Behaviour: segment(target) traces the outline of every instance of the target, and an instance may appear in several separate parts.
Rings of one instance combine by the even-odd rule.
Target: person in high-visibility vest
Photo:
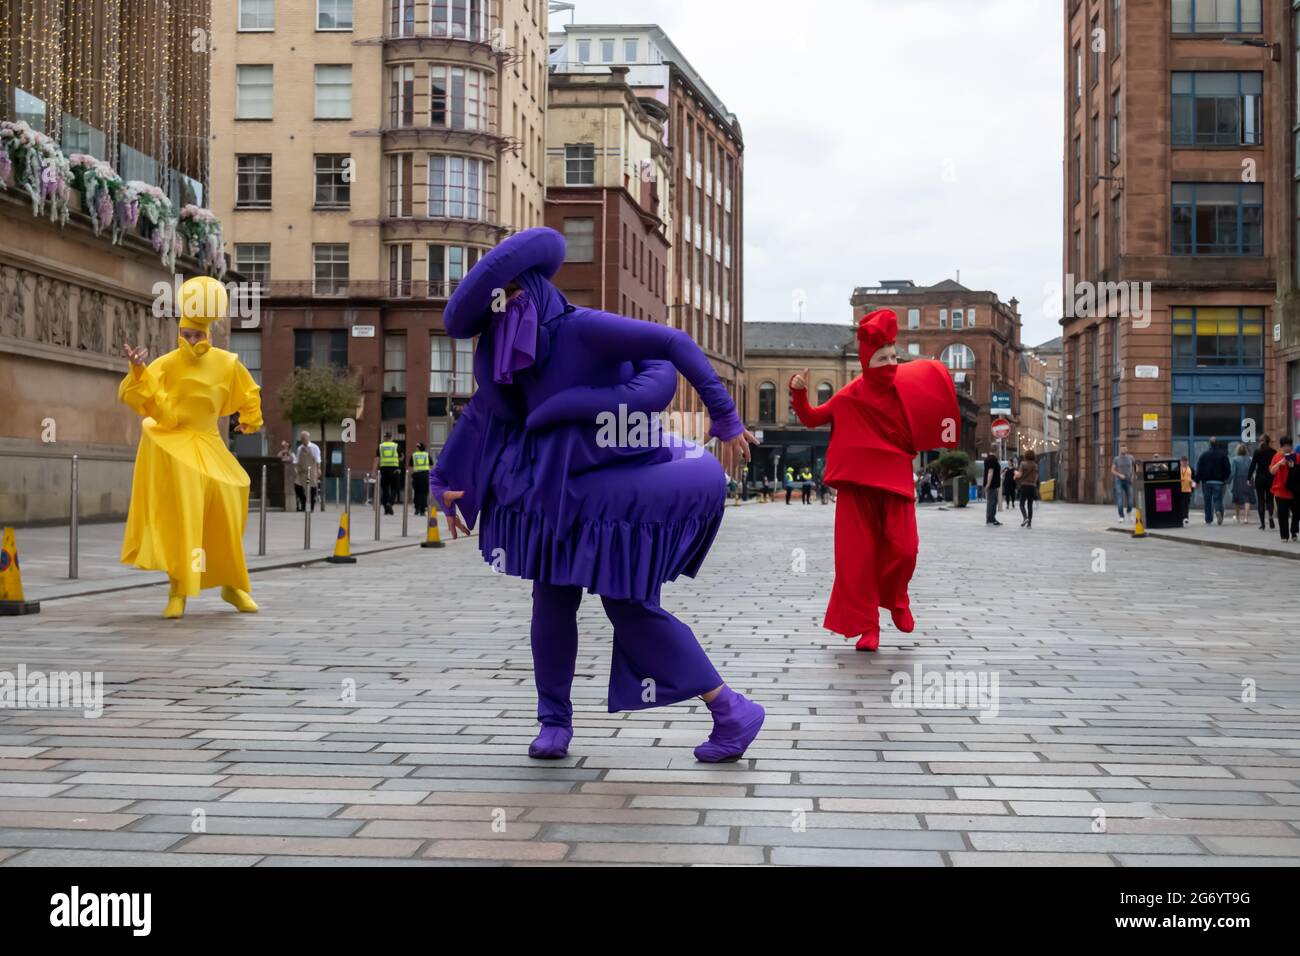
[[[794,474],[793,467],[788,466],[785,471],[783,482],[783,487],[785,491],[785,501],[786,505],[791,505],[791,497],[794,486]]]
[[[418,517],[427,513],[429,484],[429,474],[431,466],[431,460],[424,443],[420,442],[410,457],[411,462],[414,512]]]
[[[396,501],[401,478],[402,460],[398,444],[392,438],[391,432],[385,432],[383,441],[378,446],[374,466],[379,475],[382,504],[386,515],[394,514],[393,506]]]
[[[811,503],[811,495],[813,488],[813,473],[810,467],[804,466],[800,474],[802,503],[806,505]]]

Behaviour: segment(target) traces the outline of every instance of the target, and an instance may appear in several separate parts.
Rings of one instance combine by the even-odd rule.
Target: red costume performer
[[[879,310],[862,318],[857,334],[863,373],[819,407],[809,405],[806,390],[790,384],[793,406],[801,422],[809,428],[832,423],[824,481],[838,491],[835,521],[835,580],[823,626],[850,638],[859,636],[858,649],[875,651],[879,644],[878,607],[886,607],[899,631],[911,632],[914,627],[907,590],[916,563],[918,544],[912,462],[918,451],[957,445],[959,416],[954,383],[945,365],[931,359],[870,367],[872,356],[897,339],[898,319],[893,311]]]

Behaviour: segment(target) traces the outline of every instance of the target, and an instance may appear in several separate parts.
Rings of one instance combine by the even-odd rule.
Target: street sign
[[[1143,431],[1157,431],[1158,427],[1159,417],[1158,413],[1143,413]]]
[[[1159,367],[1148,365],[1137,365],[1135,368],[1135,377],[1139,379],[1159,379]]]
[[[372,325],[354,325],[352,328],[352,337],[365,338],[374,338],[376,334],[376,328]]]
[[[1009,437],[1012,430],[1012,426],[1010,422],[1003,418],[999,418],[992,421],[991,430],[994,437],[1000,439],[1004,439]]]
[[[759,430],[753,433],[760,444],[764,441],[764,430]]]
[[[1010,414],[1012,409],[1011,402],[1011,394],[1008,392],[993,392],[991,399],[991,406],[990,410],[992,414]]]

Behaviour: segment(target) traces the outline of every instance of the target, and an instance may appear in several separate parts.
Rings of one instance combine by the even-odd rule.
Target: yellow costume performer
[[[244,613],[259,609],[247,592],[250,587],[242,540],[248,509],[250,480],[218,432],[218,418],[238,412],[241,432],[255,432],[262,427],[260,388],[234,353],[213,347],[207,339],[208,325],[228,311],[226,289],[215,279],[199,276],[181,285],[179,348],[144,365],[145,352],[127,349],[132,365],[119,390],[119,399],[145,418],[135,464],[132,492],[121,560],[140,568],[166,571],[171,581],[165,618],[181,618],[187,598],[206,588],[222,586],[222,598]]]

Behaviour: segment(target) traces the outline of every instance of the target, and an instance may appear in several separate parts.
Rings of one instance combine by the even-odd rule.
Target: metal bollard
[[[79,460],[78,455],[74,454],[71,460],[70,503],[69,573],[69,579],[78,579],[79,523]]]
[[[261,468],[261,482],[259,516],[260,523],[259,534],[259,556],[265,556],[267,540],[267,486],[268,482],[267,465],[263,464]]]
[[[351,529],[350,520],[351,488],[351,472],[350,468],[345,468],[345,485],[343,497],[343,509],[349,519],[349,534]]]
[[[374,539],[377,543],[381,538],[381,500],[379,477],[378,472],[375,476],[373,495],[375,524],[374,529]]]
[[[413,489],[413,473],[408,471],[403,474],[405,474],[403,496],[402,535],[403,539],[408,536],[408,527],[409,505],[411,496]]]
[[[311,546],[311,531],[312,509],[309,507],[304,507],[304,550],[310,550]]]

